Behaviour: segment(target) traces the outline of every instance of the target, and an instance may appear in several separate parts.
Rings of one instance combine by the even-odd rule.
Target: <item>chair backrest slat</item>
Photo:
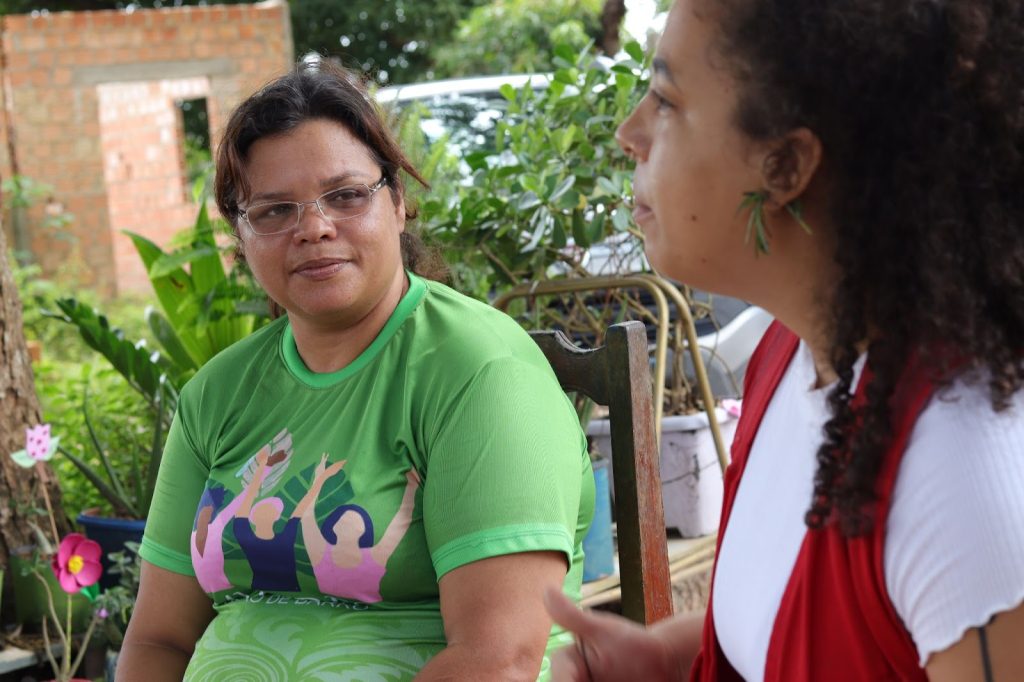
[[[608,408],[611,431],[613,479],[623,615],[640,623],[650,624],[672,614],[673,606],[661,492],[659,451],[656,442],[646,331],[642,323],[633,321],[612,325],[607,332],[604,346],[596,349],[578,349],[561,332],[541,331],[531,333],[551,365],[564,390],[580,392]]]

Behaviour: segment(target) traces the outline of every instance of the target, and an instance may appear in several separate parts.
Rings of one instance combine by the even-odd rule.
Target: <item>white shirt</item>
[[[959,641],[966,630],[987,623],[992,616],[1024,602],[1024,392],[1017,392],[1006,412],[993,412],[984,382],[972,386],[961,380],[934,396],[916,422],[900,467],[887,524],[884,563],[887,588],[894,606],[914,640],[922,667],[930,655]],[[812,495],[817,449],[823,441],[822,429],[829,416],[826,399],[830,388],[813,389],[816,373],[810,352],[802,341],[767,409],[756,436],[733,505],[717,565],[713,601],[716,636],[729,662],[747,681],[763,681],[767,652],[776,615],[806,531],[803,519]]]

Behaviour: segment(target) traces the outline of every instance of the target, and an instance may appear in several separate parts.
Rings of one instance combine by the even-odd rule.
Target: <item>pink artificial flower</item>
[[[87,539],[79,533],[70,533],[62,539],[57,554],[52,561],[52,568],[62,589],[68,593],[78,593],[81,588],[91,586],[97,582],[102,572],[100,561],[102,552],[100,546],[94,541]]]
[[[735,418],[740,418],[742,411],[742,400],[726,399],[721,400],[721,405],[727,414]]]
[[[41,424],[26,430],[26,451],[30,458],[36,461],[45,461],[51,457],[50,447],[51,437],[49,424]]]

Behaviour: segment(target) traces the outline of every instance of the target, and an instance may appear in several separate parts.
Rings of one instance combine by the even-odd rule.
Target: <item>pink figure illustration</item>
[[[206,488],[200,501],[194,530],[191,535],[190,546],[193,566],[197,579],[204,591],[210,594],[230,588],[232,584],[225,575],[223,542],[222,541],[224,529],[233,518],[247,493],[251,490],[255,493],[262,484],[269,472],[269,468],[263,468],[259,474],[254,476],[239,495],[220,511],[215,511],[221,506],[226,491],[222,488]],[[274,464],[286,458],[286,452],[280,451],[268,457],[271,446],[267,445],[259,453],[264,455],[268,462]]]
[[[370,603],[381,601],[380,586],[386,571],[386,564],[411,524],[416,493],[420,480],[415,470],[411,469],[406,474],[407,484],[399,509],[378,543],[374,546],[374,533],[372,519],[360,505],[342,505],[332,511],[321,525],[317,526],[313,503],[307,507],[302,516],[303,536],[319,589],[325,594]],[[327,468],[323,459],[316,469],[316,474],[308,495],[315,499],[326,480],[335,473],[334,466]]]

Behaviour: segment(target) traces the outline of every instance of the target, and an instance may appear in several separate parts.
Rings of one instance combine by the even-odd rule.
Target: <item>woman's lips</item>
[[[314,280],[322,280],[327,279],[335,275],[346,265],[348,261],[337,259],[320,259],[301,264],[293,271],[295,275]]]
[[[649,206],[640,202],[635,202],[632,212],[634,220],[638,225],[648,220],[653,217],[653,212]]]

